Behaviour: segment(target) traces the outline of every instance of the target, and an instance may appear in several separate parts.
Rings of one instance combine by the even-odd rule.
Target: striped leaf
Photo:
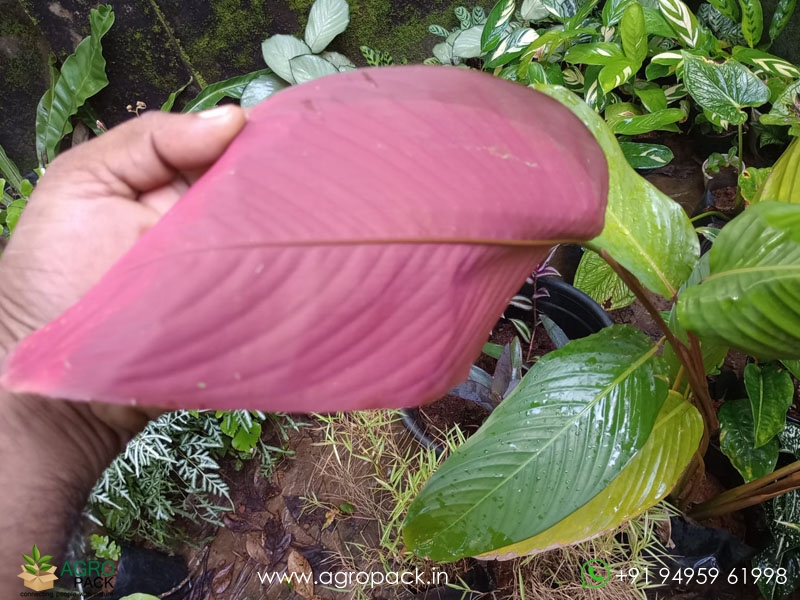
[[[740,10],[737,0],[709,0],[710,4],[718,11],[725,16],[734,21],[738,21],[740,17]]]
[[[693,49],[699,42],[699,28],[696,16],[691,11],[685,3],[680,0],[658,0],[661,11],[663,15],[667,20],[675,31],[680,41]]]
[[[607,27],[611,27],[619,22],[628,7],[633,3],[639,3],[635,0],[607,0],[603,6],[602,15],[603,25]]]
[[[762,70],[766,73],[780,77],[791,79],[800,78],[800,68],[793,64],[785,60],[761,50],[739,46],[733,48],[732,54],[735,59],[745,64],[747,64]]]
[[[597,77],[604,94],[607,94],[629,80],[634,74],[638,65],[629,59],[624,57],[615,59],[604,66]]]
[[[507,31],[515,10],[515,0],[499,0],[490,13],[484,26],[481,38],[481,49],[483,53],[492,52],[501,42],[506,37]]]
[[[781,33],[789,22],[796,8],[797,0],[778,0],[769,29],[769,36],[771,41],[774,41]]]
[[[763,12],[760,0],[739,0],[742,12],[741,19],[742,34],[750,47],[754,47],[759,43],[763,33]]]
[[[683,98],[688,94],[688,90],[686,88],[682,83],[680,83],[670,86],[664,88],[664,92],[666,99],[668,105],[679,100]]]
[[[468,29],[473,26],[471,13],[466,8],[462,6],[457,6],[454,11],[456,16],[459,21],[460,27],[463,30]]]
[[[569,48],[565,54],[564,59],[566,62],[574,64],[605,65],[615,60],[624,58],[623,52],[617,44],[606,42],[595,42],[575,45]]]
[[[487,68],[492,68],[506,64],[521,55],[528,47],[532,43],[537,39],[538,35],[534,29],[528,28],[521,28],[516,30],[500,42],[500,44],[485,58],[484,65]]]
[[[651,169],[663,167],[670,162],[674,157],[673,153],[667,146],[656,144],[629,142],[620,142],[620,146],[626,159],[630,165],[636,169]]]

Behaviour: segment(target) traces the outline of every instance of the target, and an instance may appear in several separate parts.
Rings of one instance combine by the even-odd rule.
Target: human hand
[[[230,106],[191,115],[147,113],[71,150],[54,160],[37,186],[0,261],[0,357],[25,336],[52,320],[81,298],[126,251],[182,196],[192,182],[221,155],[246,122],[242,109]],[[42,546],[57,535],[67,536],[67,531],[54,532],[54,518],[30,513],[31,505],[39,494],[52,514],[60,495],[64,503],[79,511],[95,479],[151,415],[139,408],[91,403],[70,403],[48,399],[0,394],[0,485],[6,490],[0,503],[0,530],[13,533],[3,543],[18,557],[15,541],[18,537],[23,549],[35,542]],[[23,532],[22,521],[30,521],[37,530]],[[15,565],[18,561],[0,560],[0,564]],[[36,481],[19,481],[34,476]],[[59,551],[50,545],[50,554]]]

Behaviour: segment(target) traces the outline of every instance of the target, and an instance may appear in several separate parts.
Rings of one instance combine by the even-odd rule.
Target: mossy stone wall
[[[264,67],[260,46],[265,37],[279,33],[302,35],[312,0],[109,0],[117,20],[103,42],[110,85],[90,102],[95,112],[109,127],[131,117],[125,107],[142,100],[151,109],[157,109],[175,89],[192,79],[193,83],[178,102],[178,106],[208,84]],[[34,127],[36,104],[47,87],[47,55],[52,50],[62,61],[89,32],[88,15],[96,0],[0,0],[0,143],[26,173],[35,166]],[[426,31],[431,22],[455,27],[454,7],[464,3],[456,0],[351,0],[351,24],[347,31],[333,42],[330,49],[343,52],[358,64],[365,64],[358,48],[364,44],[416,63],[426,57],[437,39]]]
[[[125,107],[140,100],[153,110],[173,91],[191,79],[193,83],[178,102],[178,106],[210,83],[264,67],[259,46],[265,37],[278,33],[291,33],[302,36],[311,0],[107,0],[115,10],[116,22],[103,41],[110,85],[92,100],[92,107],[104,122],[111,126],[131,117]],[[47,55],[52,50],[61,60],[71,53],[81,38],[88,34],[88,11],[99,3],[95,0],[0,0],[0,143],[25,172],[36,165],[33,130],[36,106],[47,85]],[[438,23],[450,28],[457,24],[452,10],[461,3],[471,9],[474,4],[460,0],[350,0],[351,22],[346,32],[333,41],[330,48],[346,54],[358,64],[364,64],[358,48],[363,45],[390,52],[395,58],[418,62],[431,54],[432,47],[439,40],[427,32],[428,25]],[[796,14],[772,50],[800,64],[800,14]],[[763,0],[767,23],[778,0]],[[479,2],[488,12],[493,2]]]

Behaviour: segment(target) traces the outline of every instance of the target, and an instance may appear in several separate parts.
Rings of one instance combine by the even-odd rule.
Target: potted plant
[[[620,251],[599,247],[600,253],[645,306],[662,329],[664,338],[656,344],[628,326],[613,326],[587,338],[574,341],[540,359],[479,430],[442,465],[412,506],[406,522],[406,543],[418,553],[442,560],[471,555],[511,557],[581,540],[611,528],[659,500],[688,477],[682,475],[704,449],[720,426],[706,386],[705,374],[716,367],[731,345],[763,359],[796,358],[800,355],[800,312],[793,303],[776,305],[773,300],[789,293],[788,281],[799,282],[800,244],[791,231],[800,218],[800,207],[770,197],[747,209],[719,233],[710,252],[701,259],[693,258],[694,268],[671,297],[678,301],[665,319],[644,292],[647,270]],[[573,108],[610,153],[615,143],[596,114],[564,89],[538,87]],[[750,487],[732,492],[738,507],[762,500],[753,490],[767,488],[771,494],[779,494],[799,485],[783,478],[797,463],[786,471],[751,482]],[[724,433],[732,431],[728,414],[720,414]],[[759,329],[748,329],[748,323],[759,321]],[[612,218],[605,227],[619,227]],[[622,267],[615,252],[628,263]],[[629,216],[624,225],[634,226]]]

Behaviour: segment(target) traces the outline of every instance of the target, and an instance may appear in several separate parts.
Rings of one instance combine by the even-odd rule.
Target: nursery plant
[[[710,252],[699,260],[687,238],[693,268],[672,283],[674,292],[665,294],[643,266],[602,240],[613,240],[615,221],[607,219],[606,231],[590,243],[649,311],[664,333],[656,344],[631,326],[615,326],[541,357],[474,435],[438,469],[410,509],[405,528],[406,542],[416,552],[442,561],[476,555],[508,558],[582,540],[614,527],[662,499],[690,476],[719,424],[705,384],[705,374],[718,366],[729,347],[738,348],[759,359],[746,375],[751,399],[732,403],[720,415],[724,447],[749,480],[771,470],[771,458],[760,463],[752,457],[759,452],[777,456],[775,437],[784,428],[788,374],[777,360],[791,360],[800,357],[800,315],[797,292],[800,288],[800,205],[791,203],[800,197],[796,191],[764,197],[733,220],[719,233]],[[538,90],[560,100],[578,114],[606,151],[610,182],[608,214],[615,209],[615,170],[627,169],[610,128],[590,107],[564,88],[536,85]],[[776,472],[733,492],[737,508],[758,502],[798,486]],[[645,287],[677,302],[668,319],[663,319],[644,292]],[[637,242],[635,210],[620,218]],[[676,213],[665,219],[653,219],[671,229],[687,217]],[[663,252],[652,257],[656,265],[671,258]],[[707,510],[730,501],[725,498],[708,503]],[[639,177],[626,172],[625,181]]]

